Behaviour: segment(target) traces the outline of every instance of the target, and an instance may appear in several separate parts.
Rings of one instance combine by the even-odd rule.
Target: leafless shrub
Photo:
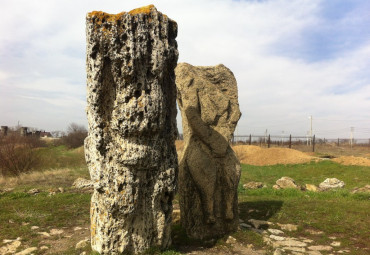
[[[67,133],[69,133],[67,135],[62,138],[62,143],[66,145],[67,147],[72,148],[77,148],[83,145],[84,143],[84,139],[85,139],[87,135],[87,131],[85,127],[81,125],[79,125],[75,123],[71,123],[68,127]]]
[[[40,159],[39,154],[37,148],[43,146],[43,143],[38,138],[30,137],[24,137],[13,135],[9,136],[0,138],[0,174],[3,176],[19,176],[21,173],[28,172],[38,165],[40,163]]]

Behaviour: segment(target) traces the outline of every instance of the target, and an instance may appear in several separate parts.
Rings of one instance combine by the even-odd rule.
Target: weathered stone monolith
[[[164,248],[170,244],[170,228],[173,198],[176,186],[178,164],[174,142],[177,133],[176,122],[176,91],[174,70],[176,66],[178,55],[176,38],[177,34],[177,24],[152,5],[115,15],[99,12],[88,13],[86,18],[87,48],[87,114],[89,126],[89,132],[85,142],[85,154],[91,178],[94,183],[94,191],[91,201],[91,240],[92,248],[102,254],[139,253],[152,246]]]
[[[222,236],[237,229],[239,224],[238,212],[237,189],[240,177],[240,163],[229,143],[241,114],[239,109],[237,88],[237,84],[233,74],[229,69],[222,65],[211,67],[195,67],[185,63],[180,63],[176,69],[176,81],[178,101],[182,116],[185,147],[180,163],[179,186],[181,217],[181,222],[188,235],[194,238],[204,240]]]

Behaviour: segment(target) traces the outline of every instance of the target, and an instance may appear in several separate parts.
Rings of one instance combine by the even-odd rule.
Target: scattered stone
[[[28,248],[20,252],[14,254],[17,255],[26,255],[30,254],[38,249],[36,248],[38,247],[32,247]]]
[[[48,250],[50,248],[47,246],[42,246],[41,245],[40,250]]]
[[[88,254],[84,251],[85,252],[80,253],[80,255],[86,255]]]
[[[305,238],[300,240],[306,243],[312,243],[313,241],[313,240]]]
[[[31,230],[35,230],[40,228],[37,226],[31,226]]]
[[[237,189],[240,176],[240,163],[229,143],[241,114],[239,109],[237,83],[233,73],[223,65],[208,67],[198,67],[185,63],[179,63],[175,70],[176,74],[177,98],[182,117],[184,139],[185,143],[183,155],[180,162],[179,181],[179,189],[182,224],[189,236],[195,239],[208,239],[236,231],[239,225],[238,214]]]
[[[334,248],[333,247],[326,245],[318,245],[314,246],[309,246],[308,249],[314,251],[330,251]]]
[[[273,243],[273,246],[276,247],[306,247],[307,245],[306,243],[292,239],[286,239],[288,240],[281,241],[277,241]]]
[[[294,247],[291,246],[287,247],[283,247],[284,250],[288,250],[296,252],[301,252],[303,253],[307,250],[303,247]]]
[[[307,251],[306,254],[311,255],[320,255],[323,254],[318,251]]]
[[[236,239],[234,238],[235,237],[229,236],[226,241],[227,244],[235,244],[236,243]]]
[[[319,230],[307,229],[306,232],[313,235],[320,235],[324,233],[324,232]]]
[[[22,222],[22,226],[26,226],[30,224],[29,222]]]
[[[243,185],[243,188],[246,189],[258,189],[263,188],[266,186],[261,182],[257,182],[251,181],[253,182],[249,182]]]
[[[45,232],[37,232],[37,234],[42,235],[46,237],[50,237],[51,235],[49,233]]]
[[[338,238],[334,236],[330,236],[329,239],[334,240],[336,240]]]
[[[75,249],[82,249],[88,246],[89,242],[89,239],[85,239],[80,241],[76,244]]]
[[[58,190],[60,193],[64,193],[65,191],[63,187],[59,187]]]
[[[27,193],[33,195],[40,193],[40,190],[35,188],[34,189],[30,189]]]
[[[276,190],[281,189],[279,185],[276,184],[271,187],[274,189],[278,189]]]
[[[352,190],[351,193],[366,193],[370,192],[370,185],[366,185],[366,186],[359,188],[357,188],[357,187]]]
[[[284,255],[285,254],[285,250],[279,249],[281,248],[277,248],[277,250],[276,248],[273,254],[274,255]]]
[[[15,241],[16,240],[8,239],[3,239],[3,243],[6,244],[10,243]]]
[[[314,192],[318,192],[319,190],[319,189],[316,185],[310,184],[305,184],[305,190]]]
[[[333,189],[342,188],[346,185],[345,184],[344,182],[339,180],[335,178],[328,178],[321,183],[320,182],[319,186],[321,190],[329,190]]]
[[[298,227],[297,225],[289,224],[283,224],[277,223],[279,227],[283,230],[290,231],[297,231]]]
[[[21,245],[21,241],[17,240],[15,240],[11,242],[4,246],[0,247],[0,254],[7,254],[9,253],[14,254],[19,246]]]
[[[244,223],[242,223],[241,222],[240,227],[245,228],[251,228],[252,226],[248,224]]]
[[[284,232],[278,229],[274,229],[268,228],[270,229],[267,229],[271,234],[278,235],[284,234]]]
[[[270,235],[269,238],[276,241],[282,241],[286,239],[287,238],[275,235]]]
[[[339,247],[341,244],[341,242],[337,241],[333,241],[330,245],[334,247]]]
[[[93,181],[82,178],[78,178],[73,182],[72,187],[78,189],[91,189],[91,191],[94,187]]]
[[[50,191],[48,195],[49,197],[52,196],[56,195],[56,192],[52,191],[51,192]]]
[[[88,13],[86,17],[86,35],[87,105],[86,109],[89,129],[85,144],[85,157],[94,186],[94,192],[91,199],[91,244],[93,249],[101,254],[141,253],[153,245],[165,250],[171,243],[171,225],[172,203],[177,187],[178,165],[175,141],[177,136],[176,117],[176,100],[175,69],[178,57],[177,42],[177,23],[158,11],[151,5],[115,15],[98,11]]]
[[[14,221],[11,219],[10,218],[8,222],[11,224],[14,224]]]
[[[251,219],[247,221],[255,228],[258,229],[265,227],[269,227],[267,226],[271,223],[270,222],[262,220],[259,220]]]
[[[84,228],[82,228],[78,226],[74,228],[74,231],[79,231],[83,229]]]
[[[276,181],[276,185],[280,186],[279,187],[279,188],[284,189],[290,188],[299,189],[299,187],[292,178],[288,177],[283,177],[281,178]]]
[[[50,235],[59,235],[63,233],[65,231],[61,229],[51,229],[50,231]]]

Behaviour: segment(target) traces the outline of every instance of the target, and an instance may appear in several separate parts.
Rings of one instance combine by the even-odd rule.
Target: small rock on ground
[[[30,254],[38,249],[36,248],[38,247],[32,247],[28,248],[20,252],[14,254],[17,255],[26,255]]]
[[[266,229],[272,234],[277,235],[284,234],[284,232],[278,229],[274,229],[268,228],[270,229]]]
[[[283,230],[291,231],[295,231],[299,228],[298,227],[297,225],[289,224],[282,224],[278,223],[278,226]]]
[[[325,245],[318,245],[316,246],[312,246],[308,247],[309,250],[316,251],[330,251],[334,248],[333,247]]]
[[[86,239],[82,240],[77,243],[75,248],[77,249],[81,249],[85,248],[88,244],[89,243],[89,239]]]

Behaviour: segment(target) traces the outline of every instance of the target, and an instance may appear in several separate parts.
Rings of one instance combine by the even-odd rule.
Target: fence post
[[[269,134],[268,139],[268,148],[270,148],[270,142],[271,144],[270,136]]]
[[[249,140],[249,145],[251,145],[252,140],[251,135],[250,133]]]
[[[313,146],[312,151],[315,152],[315,136],[314,134],[312,144]]]
[[[292,142],[292,137],[290,133],[289,140],[289,148],[291,148]]]

